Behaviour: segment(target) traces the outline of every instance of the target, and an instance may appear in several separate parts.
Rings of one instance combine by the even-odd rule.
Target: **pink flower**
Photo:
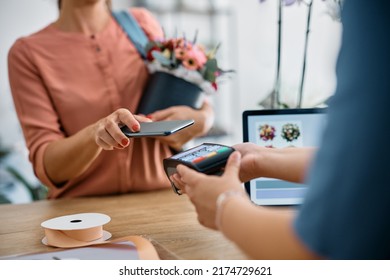
[[[207,61],[207,58],[205,54],[197,48],[195,47],[187,51],[183,59],[183,63],[186,68],[191,69],[199,69],[204,66],[204,65]],[[187,65],[189,66],[191,67],[187,67]]]
[[[180,60],[184,59],[186,56],[186,50],[183,48],[177,48],[174,50],[175,56],[176,58]]]
[[[195,55],[200,65],[202,66],[207,62],[207,58],[203,50],[197,47],[194,47],[193,49],[195,53]]]
[[[233,70],[223,71],[217,64],[217,60],[215,57],[216,52],[220,46],[215,47],[212,52],[208,53],[202,45],[196,44],[196,35],[193,41],[188,41],[185,37],[179,38],[156,38],[155,41],[149,41],[145,49],[147,56],[148,67],[150,66],[149,72],[153,73],[156,71],[165,71],[178,77],[195,83],[201,87],[206,92],[210,94],[218,90],[217,80],[219,77]]]
[[[186,57],[183,61],[182,64],[183,62],[184,67],[190,70],[196,70],[200,68],[197,62],[194,58],[190,57]]]

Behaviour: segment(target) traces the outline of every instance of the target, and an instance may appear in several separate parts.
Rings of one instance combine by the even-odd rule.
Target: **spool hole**
[[[81,220],[72,220],[69,222],[74,223],[79,223],[83,221]]]

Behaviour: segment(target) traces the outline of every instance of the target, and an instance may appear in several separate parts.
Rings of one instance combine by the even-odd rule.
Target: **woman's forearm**
[[[99,154],[101,152],[102,148],[97,145],[94,139],[94,125],[92,125],[87,127],[70,137],[58,140],[53,142],[48,145],[44,153],[44,166],[48,176],[54,184],[61,184],[82,174],[91,164]]]

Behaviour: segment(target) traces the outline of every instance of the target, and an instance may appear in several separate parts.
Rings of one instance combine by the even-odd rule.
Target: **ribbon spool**
[[[69,248],[87,246],[89,245],[103,243],[113,235],[103,229],[103,225],[109,222],[111,218],[105,214],[95,213],[82,213],[80,214],[68,215],[55,218],[42,222],[41,225],[44,229],[45,233],[45,237],[42,239],[42,243],[46,245],[62,248]]]

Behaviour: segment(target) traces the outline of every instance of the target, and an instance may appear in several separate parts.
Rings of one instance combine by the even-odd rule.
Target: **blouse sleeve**
[[[54,185],[50,180],[46,173],[43,162],[44,151],[49,143],[53,141],[65,137],[61,131],[59,119],[48,92],[37,68],[32,54],[25,39],[19,39],[13,45],[8,55],[8,71],[11,90],[16,110],[23,132],[27,147],[29,151],[29,159],[33,166],[35,174],[42,183],[49,187],[54,187]]]
[[[163,32],[161,27],[159,23],[155,17],[153,16],[151,12],[144,8],[131,8],[130,11],[148,37],[149,39],[153,40],[159,38],[163,38]]]

